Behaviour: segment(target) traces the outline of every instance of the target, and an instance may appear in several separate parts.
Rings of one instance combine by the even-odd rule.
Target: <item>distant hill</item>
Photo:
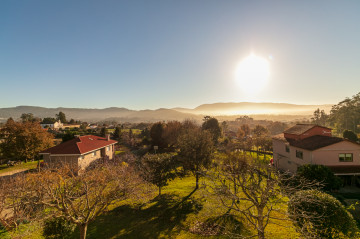
[[[225,103],[203,104],[193,109],[183,108],[177,108],[167,109],[163,108],[155,110],[130,110],[130,109],[114,107],[102,109],[70,108],[50,108],[31,106],[20,106],[8,108],[0,108],[0,121],[4,121],[10,117],[15,119],[19,119],[22,113],[32,113],[37,117],[54,117],[60,110],[66,114],[67,119],[72,119],[93,122],[105,120],[110,120],[122,122],[150,122],[176,120],[192,119],[200,122],[204,115],[217,116],[220,118],[230,120],[240,115],[257,115],[256,118],[267,119],[273,119],[275,114],[277,120],[284,120],[305,118],[309,118],[318,107],[329,113],[332,105],[300,105],[281,103],[260,103],[242,102],[240,103]]]
[[[69,108],[65,108],[61,107],[57,108],[49,108],[29,106],[16,106],[18,107],[6,108],[0,108],[0,121],[4,121],[10,117],[15,119],[19,119],[22,113],[30,113],[34,114],[34,116],[42,118],[47,117],[55,117],[55,115],[61,111],[65,113],[67,119],[72,119],[93,122],[105,120],[114,120],[124,122],[150,122],[174,120],[194,119],[197,120],[203,118],[196,115],[180,112],[170,109],[144,110],[137,111],[124,108],[120,108],[114,107],[102,109]]]
[[[328,104],[324,105],[301,105],[282,103],[264,103],[244,102],[239,103],[222,103],[204,104],[197,107],[193,109],[181,108],[172,108],[180,112],[196,114],[207,115],[252,115],[265,114],[288,115],[312,115],[314,111],[318,108],[325,110],[326,113],[330,112],[332,105]]]

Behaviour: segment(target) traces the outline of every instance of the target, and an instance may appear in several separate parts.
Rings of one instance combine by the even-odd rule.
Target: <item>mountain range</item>
[[[47,117],[53,117],[61,111],[65,113],[67,119],[72,119],[93,122],[108,120],[122,122],[151,122],[162,121],[191,119],[199,121],[206,115],[219,117],[223,120],[229,120],[234,119],[238,116],[243,115],[251,115],[258,119],[264,119],[275,118],[282,121],[309,118],[317,108],[323,109],[328,113],[333,105],[301,105],[282,103],[263,103],[241,102],[239,103],[225,103],[203,104],[193,109],[187,108],[172,108],[170,109],[162,108],[154,110],[133,110],[125,108],[112,107],[101,109],[73,108],[66,108],[62,107],[54,108],[49,108],[33,106],[21,106],[5,108],[0,108],[0,121],[4,121],[10,117],[16,119],[20,118],[22,113],[32,113],[34,116],[42,118]]]

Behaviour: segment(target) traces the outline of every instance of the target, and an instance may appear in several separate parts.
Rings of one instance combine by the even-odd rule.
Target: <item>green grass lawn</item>
[[[34,161],[32,162],[22,163],[14,166],[10,166],[10,167],[6,164],[4,164],[0,165],[0,174],[5,173],[7,173],[13,171],[22,170],[26,170],[35,169],[37,167],[38,161]]]
[[[141,133],[141,130],[139,129],[132,129],[133,134],[137,135]],[[115,131],[115,129],[106,129],[106,132],[109,133],[114,133]],[[128,133],[129,131],[129,129],[121,129],[121,132],[124,133]]]
[[[115,155],[121,155],[125,153],[125,151],[119,150],[120,151],[115,151]]]
[[[89,225],[87,239],[110,238],[150,238],[174,238],[178,239],[193,238],[229,238],[229,235],[214,235],[214,232],[227,230],[233,233],[245,236],[249,236],[253,233],[253,229],[238,215],[226,215],[227,209],[223,208],[216,197],[210,193],[203,185],[198,190],[194,191],[195,183],[194,177],[190,176],[182,179],[178,178],[170,182],[168,186],[164,187],[162,191],[162,196],[157,196],[156,191],[150,200],[141,206],[135,202],[123,202],[112,205],[109,211],[98,217]],[[282,226],[271,224],[268,227],[266,232],[267,238],[299,238],[295,231],[284,226],[288,226],[289,222],[284,221]],[[17,231],[9,233],[12,238],[32,238],[41,239],[41,225],[38,223],[31,223],[24,226]],[[210,227],[215,223],[224,226],[218,229]],[[79,238],[79,232],[76,230],[72,238]],[[0,233],[0,239],[4,235]]]

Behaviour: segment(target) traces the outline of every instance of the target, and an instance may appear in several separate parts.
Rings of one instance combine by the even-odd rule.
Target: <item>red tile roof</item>
[[[300,135],[311,129],[315,127],[319,127],[331,130],[330,128],[325,127],[313,124],[298,124],[284,131],[284,133],[298,135]]]
[[[53,147],[39,153],[42,154],[48,153],[53,154],[82,154],[101,148],[117,143],[117,141],[113,140],[108,140],[105,138],[92,135],[88,135],[84,136],[80,136],[73,139],[65,142]]]
[[[312,151],[320,148],[344,141],[350,142],[359,145],[358,143],[345,139],[337,137],[319,135],[315,135],[301,140],[289,139],[288,137],[288,139],[284,137],[284,134],[279,134],[272,137],[272,139],[273,139],[282,141],[287,142],[292,146]]]
[[[337,143],[344,141],[344,139],[343,138],[333,137],[319,135],[315,135],[301,140],[288,140],[291,146],[304,149],[309,150],[311,151]]]

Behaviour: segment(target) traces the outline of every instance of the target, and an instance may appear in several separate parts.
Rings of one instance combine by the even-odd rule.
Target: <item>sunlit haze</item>
[[[244,94],[256,96],[266,85],[270,74],[269,69],[269,62],[265,59],[254,54],[251,55],[242,60],[239,64],[236,70],[236,80],[239,86],[242,90]]]

